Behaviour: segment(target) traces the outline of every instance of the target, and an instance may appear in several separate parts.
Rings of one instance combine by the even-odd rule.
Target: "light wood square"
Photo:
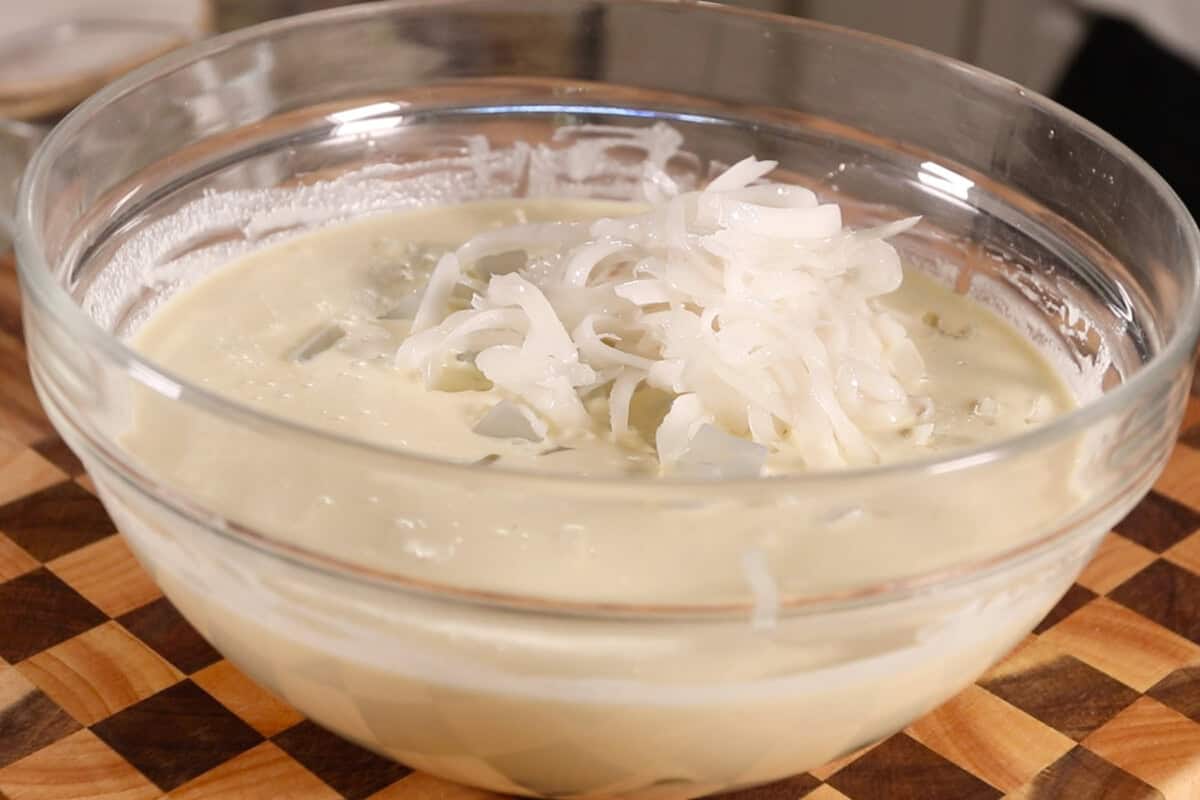
[[[177,682],[183,677],[181,673],[115,622],[111,621],[32,657],[18,665],[18,670],[83,725],[91,725]]]
[[[1175,669],[1200,657],[1200,647],[1173,632],[1106,598],[1096,599],[1042,635],[1042,639],[1139,691],[1144,692]]]
[[[1142,697],[1084,740],[1083,744],[1095,753],[1160,790],[1168,800],[1194,800],[1200,797],[1200,724],[1194,722],[1150,697]]]
[[[1184,504],[1193,504],[1200,495],[1200,451],[1184,445],[1180,445],[1175,447],[1161,476],[1155,485],[1156,490]]]
[[[1076,582],[1092,591],[1102,595],[1106,594],[1151,563],[1157,557],[1152,551],[1114,532],[1108,534],[1102,542],[1096,554],[1086,567]]]
[[[49,562],[47,567],[110,617],[118,617],[161,597],[160,590],[133,555],[122,536],[116,534]]]
[[[1049,662],[1063,654],[1036,635],[1029,635],[1015,646],[1012,651],[977,680],[976,684],[983,684],[989,681],[1025,671]]]
[[[847,796],[832,787],[828,785],[822,785],[809,794],[805,795],[804,800],[851,800]]]
[[[339,800],[340,795],[271,742],[265,742],[182,785],[167,795],[174,800],[206,800],[210,798],[236,798],[246,800]]]
[[[1200,531],[1178,543],[1166,552],[1165,557],[1170,561],[1196,574],[1200,574]]]
[[[35,451],[15,441],[0,430],[0,505],[34,493],[66,479],[67,475]]]
[[[37,689],[17,668],[0,666],[0,709],[5,709],[15,705],[30,693]]]
[[[911,736],[969,772],[1004,791],[1013,791],[1027,782],[1074,746],[1073,740],[981,688],[973,685],[914,724],[907,731]]]
[[[0,791],[11,800],[75,800],[82,797],[91,800],[149,800],[160,796],[161,792],[140,773],[87,729],[83,729],[5,768],[0,771]]]
[[[192,675],[193,681],[265,737],[270,737],[285,730],[302,721],[304,717],[288,704],[256,683],[228,661],[222,660]]]
[[[36,568],[40,563],[17,544],[0,533],[0,583],[20,576]]]

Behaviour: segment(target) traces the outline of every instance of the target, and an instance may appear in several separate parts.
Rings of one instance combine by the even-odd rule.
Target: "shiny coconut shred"
[[[865,432],[910,430],[916,440],[931,435],[932,400],[918,393],[926,368],[904,325],[874,300],[899,288],[903,279],[900,255],[886,239],[915,225],[916,218],[855,232],[843,226],[840,208],[804,188],[762,181],[777,164],[749,157],[730,168],[700,191],[682,192],[658,167],[648,167],[643,189],[649,205],[642,212],[621,218],[516,225],[480,233],[438,260],[416,308],[410,332],[396,353],[397,366],[419,371],[427,389],[440,389],[448,367],[470,363],[506,398],[475,427],[483,435],[534,439],[591,428],[597,423],[584,401],[597,392],[607,393],[607,428],[618,442],[631,438],[630,409],[636,391],[647,386],[668,394],[671,403],[653,435],[659,462],[665,471],[728,477],[760,474],[768,452],[786,446],[799,452],[809,469],[872,464],[879,459]]]

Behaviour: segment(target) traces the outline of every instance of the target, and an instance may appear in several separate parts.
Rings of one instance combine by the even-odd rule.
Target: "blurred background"
[[[804,16],[876,33],[931,49],[987,69],[1050,96],[1104,128],[1148,160],[1179,192],[1194,216],[1200,217],[1200,0],[884,0],[734,0],[739,5]]]
[[[935,50],[997,73],[1054,98],[1102,126],[1149,160],[1175,187],[1197,216],[1200,210],[1200,0],[727,0],[728,4],[810,18],[860,29]],[[0,166],[6,179],[40,132],[70,107],[125,70],[188,40],[282,16],[350,3],[337,0],[0,0]],[[706,43],[678,42],[666,31],[647,31],[644,41],[605,41],[602,57],[619,66],[623,47],[704,47]],[[557,54],[537,53],[534,41],[524,58],[555,58]],[[738,65],[723,63],[714,51],[713,69],[736,70]],[[787,80],[786,64],[770,73]]]

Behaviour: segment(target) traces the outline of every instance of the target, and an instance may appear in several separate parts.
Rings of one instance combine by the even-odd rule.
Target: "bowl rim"
[[[90,117],[113,102],[169,72],[230,49],[295,28],[318,24],[341,18],[370,17],[390,10],[480,5],[521,7],[521,0],[385,0],[302,14],[271,21],[185,46],[121,78],[81,104],[43,139],[21,180],[16,215],[17,264],[23,289],[38,300],[82,341],[95,344],[106,356],[144,376],[155,375],[159,383],[205,409],[410,462],[415,466],[446,468],[482,474],[476,466],[343,435],[257,410],[206,389],[162,368],[107,332],[86,315],[55,280],[32,236],[39,178],[53,164],[53,151],[87,123]],[[1170,372],[1169,363],[1184,359],[1200,340],[1200,231],[1176,192],[1143,159],[1110,134],[1049,99],[1003,77],[919,47],[835,25],[700,0],[686,4],[707,12],[762,20],[791,27],[820,29],[830,34],[857,38],[947,65],[972,78],[1019,91],[1028,101],[1060,116],[1114,154],[1132,164],[1174,208],[1198,257],[1194,265],[1198,278],[1185,305],[1196,311],[1181,318],[1181,325],[1156,355],[1130,378],[1098,398],[1082,404],[1044,425],[991,443],[950,451],[946,454],[877,465],[755,477],[712,479],[675,476],[656,477],[654,484],[698,487],[781,484],[802,485],[927,470],[937,474],[989,463],[1081,429]],[[507,467],[489,467],[487,473],[549,482],[646,487],[645,478],[614,476],[581,476]],[[557,0],[559,4],[681,7],[677,0]]]
[[[203,60],[302,28],[402,12],[412,13],[469,7],[525,9],[522,0],[384,0],[282,18],[187,45],[130,72],[82,103],[47,135],[32,158],[21,181],[14,229],[18,270],[23,294],[44,308],[81,348],[89,349],[148,388],[225,419],[391,459],[405,468],[486,480],[492,483],[517,482],[532,492],[539,486],[573,486],[642,493],[740,492],[752,487],[761,490],[790,491],[904,475],[934,475],[963,471],[1039,449],[1078,434],[1101,419],[1178,378],[1179,370],[1187,370],[1200,335],[1200,230],[1177,194],[1144,160],[1110,134],[1053,101],[1010,80],[952,58],[877,35],[796,17],[696,0],[682,4],[675,0],[555,0],[555,6],[576,8],[630,6],[662,7],[772,25],[778,32],[815,31],[828,38],[859,42],[948,68],[953,79],[1019,94],[1023,101],[1071,127],[1135,169],[1174,213],[1187,249],[1195,256],[1190,266],[1195,275],[1175,330],[1149,362],[1115,388],[1032,430],[989,443],[939,455],[872,466],[746,478],[721,479],[669,476],[654,479],[620,476],[585,476],[512,468],[480,467],[347,436],[260,411],[196,385],[156,365],[95,323],[57,282],[35,235],[36,214],[45,193],[44,178],[52,167],[57,153],[99,113],[113,103],[164,76]],[[991,564],[1001,564],[1058,539],[1067,531],[1059,530],[970,562],[953,565],[954,574],[971,574]],[[928,573],[900,582],[927,585]],[[946,580],[945,570],[938,571],[934,584]],[[309,551],[317,559],[327,560],[323,553]]]

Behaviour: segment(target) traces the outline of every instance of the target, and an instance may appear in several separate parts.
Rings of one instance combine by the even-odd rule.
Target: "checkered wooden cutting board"
[[[385,798],[413,800],[488,796],[407,770],[321,730],[228,664],[183,620],[137,564],[94,495],[80,465],[43,418],[26,374],[14,269],[3,262],[0,275],[0,800],[48,800],[62,798]],[[764,800],[987,800],[1004,797],[1025,800],[1197,800],[1200,790],[1200,398],[1193,398],[1179,446],[1155,492],[1107,538],[1097,558],[1031,637],[980,681],[930,715],[875,747],[786,781],[737,795]]]

